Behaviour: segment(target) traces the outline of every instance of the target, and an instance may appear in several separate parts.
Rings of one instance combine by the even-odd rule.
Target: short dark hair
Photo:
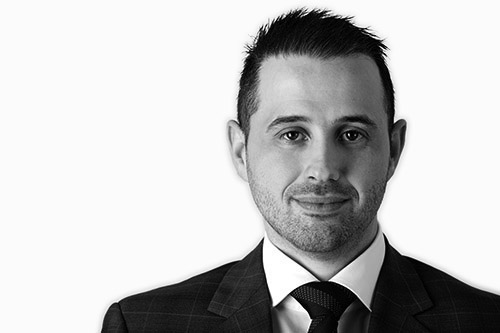
[[[329,11],[316,9],[309,10],[302,8],[291,11],[276,18],[269,23],[262,26],[251,44],[247,45],[246,57],[240,79],[237,106],[237,115],[238,121],[247,139],[250,129],[250,117],[258,110],[258,95],[259,73],[262,64],[268,57],[283,55],[304,55],[322,59],[360,54],[366,55],[374,61],[378,68],[384,91],[384,97],[390,130],[394,121],[395,108],[394,103],[394,88],[386,62],[386,54],[387,46],[367,28],[356,27],[352,22],[352,17],[345,17],[333,14]]]

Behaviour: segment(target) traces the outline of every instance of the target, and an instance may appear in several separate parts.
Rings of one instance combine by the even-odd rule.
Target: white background
[[[370,25],[390,45],[390,64],[397,92],[397,113],[409,121],[407,145],[395,178],[391,182],[379,218],[392,244],[402,252],[432,264],[476,286],[500,293],[499,190],[500,58],[498,16],[494,2],[424,1],[413,2],[393,1],[184,1],[3,1],[0,6],[0,307],[2,332],[97,332],[108,305],[128,295],[175,282],[220,264],[241,258],[259,242],[263,231],[260,215],[254,206],[247,185],[237,177],[229,159],[224,124],[234,116],[238,81],[245,45],[267,19],[292,8],[309,4],[333,9],[342,14],[356,16],[357,25]]]

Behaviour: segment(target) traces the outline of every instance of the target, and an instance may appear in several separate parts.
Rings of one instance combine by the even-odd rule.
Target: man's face
[[[263,61],[259,78],[259,108],[250,120],[250,132],[242,156],[246,169],[239,174],[248,181],[255,201],[267,224],[280,239],[298,249],[309,252],[331,252],[350,244],[355,244],[368,235],[374,236],[377,227],[374,221],[384,194],[386,183],[393,172],[398,159],[391,158],[391,142],[380,77],[376,65],[370,58],[361,55],[322,60],[304,56],[273,57]]]

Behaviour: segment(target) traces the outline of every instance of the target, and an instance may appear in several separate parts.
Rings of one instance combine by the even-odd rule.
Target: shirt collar
[[[351,290],[366,307],[371,312],[371,303],[375,287],[385,254],[385,245],[382,232],[379,227],[376,237],[369,247],[361,254],[333,277],[329,281],[338,283]],[[283,253],[271,243],[266,234],[264,238],[263,251],[263,264],[267,282],[273,306],[274,307],[283,301],[292,290],[306,283],[318,280],[315,276]]]

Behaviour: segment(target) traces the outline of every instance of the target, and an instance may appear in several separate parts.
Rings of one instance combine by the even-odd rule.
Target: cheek
[[[387,155],[380,153],[370,153],[352,160],[346,171],[346,177],[349,182],[355,188],[361,196],[372,188],[376,184],[385,183],[387,179],[387,172],[389,164],[389,159]]]
[[[299,178],[301,171],[301,164],[299,161],[299,157],[294,154],[275,149],[263,149],[261,148],[253,154],[251,150],[249,150],[249,166],[253,174],[256,181],[273,193],[283,193],[287,187],[293,183]]]

